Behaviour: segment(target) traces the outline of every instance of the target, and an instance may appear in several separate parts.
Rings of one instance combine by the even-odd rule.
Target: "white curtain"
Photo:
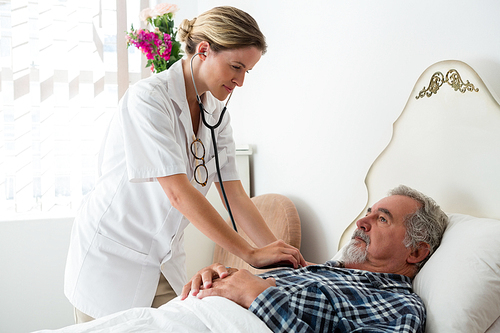
[[[140,26],[138,15],[141,9],[151,5],[147,0],[14,0],[0,2],[0,54],[1,58],[0,91],[0,208],[3,218],[11,213],[36,212],[52,212],[66,214],[77,208],[82,198],[95,184],[96,155],[109,118],[117,105],[118,101],[130,84],[149,74],[149,70],[144,68],[144,58],[137,49],[126,49],[125,34],[132,22],[136,28]]]

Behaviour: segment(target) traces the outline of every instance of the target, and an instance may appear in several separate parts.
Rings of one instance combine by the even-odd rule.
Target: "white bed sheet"
[[[190,295],[186,300],[182,301],[178,297],[157,309],[147,308],[136,308],[103,317],[91,322],[70,326],[56,330],[43,330],[38,332],[80,333],[111,332],[165,332],[188,333],[223,332],[233,332],[271,333],[269,329],[256,315],[233,302],[221,297],[208,297],[201,300]]]
[[[485,333],[499,333],[500,331],[500,317],[496,319],[496,320]]]

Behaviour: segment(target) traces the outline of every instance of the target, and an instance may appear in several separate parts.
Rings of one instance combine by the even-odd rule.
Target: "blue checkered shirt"
[[[273,276],[276,280],[277,287],[268,288],[257,297],[249,308],[255,314],[274,332],[424,332],[426,315],[423,302],[412,290],[410,278],[402,275],[379,273],[343,268],[336,261],[330,261],[325,264],[310,266],[299,269],[282,269],[259,275],[264,278]]]

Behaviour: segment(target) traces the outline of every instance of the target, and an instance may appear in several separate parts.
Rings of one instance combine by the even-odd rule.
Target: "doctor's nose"
[[[245,72],[241,73],[243,74],[237,76],[232,79],[232,81],[235,85],[239,87],[243,86],[244,81],[245,77]]]

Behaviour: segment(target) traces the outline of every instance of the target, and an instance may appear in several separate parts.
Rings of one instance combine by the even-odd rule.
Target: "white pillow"
[[[449,214],[450,222],[445,232],[441,245],[417,275],[413,283],[414,290],[424,301],[427,311],[427,322],[426,333],[461,332],[468,333],[485,332],[500,315],[500,221],[492,219],[480,218],[458,214]]]

